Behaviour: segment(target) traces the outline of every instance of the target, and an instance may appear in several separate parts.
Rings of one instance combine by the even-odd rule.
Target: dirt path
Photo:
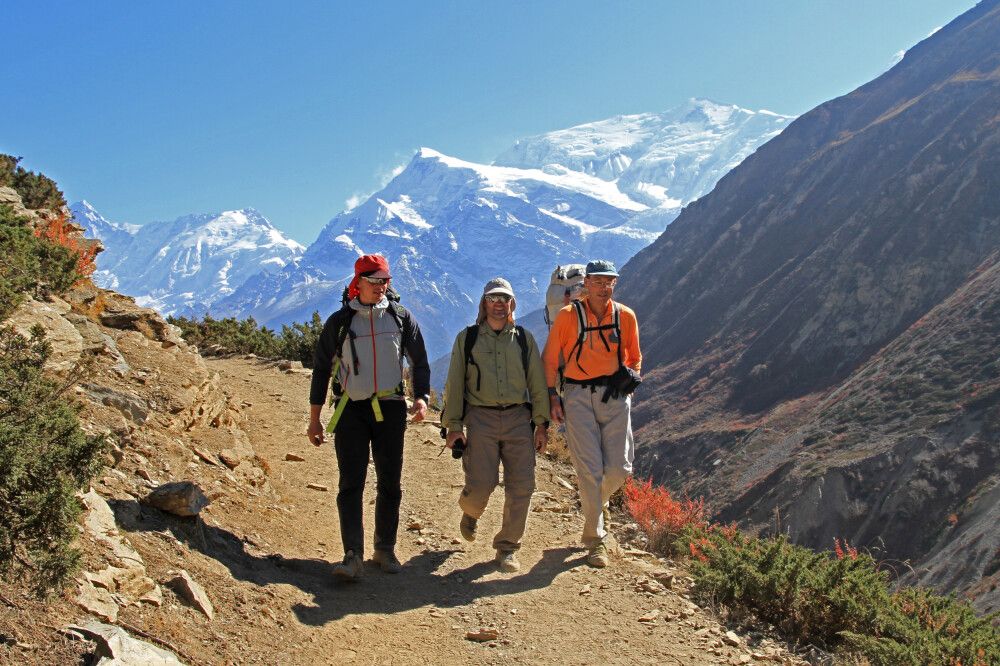
[[[401,520],[397,553],[404,565],[401,575],[385,575],[368,563],[360,583],[337,583],[331,575],[331,565],[342,557],[335,504],[337,474],[332,444],[315,449],[306,441],[308,374],[285,374],[257,362],[231,359],[210,361],[210,368],[220,373],[226,390],[243,402],[247,421],[243,424],[257,453],[270,465],[269,481],[278,498],[218,498],[206,516],[209,550],[236,580],[255,584],[262,593],[233,590],[234,601],[248,621],[245,632],[221,651],[231,659],[293,664],[470,663],[654,663],[703,664],[750,663],[750,649],[726,644],[719,627],[674,591],[642,591],[653,566],[663,566],[648,556],[619,554],[606,571],[589,568],[577,541],[581,526],[573,492],[556,482],[557,475],[569,476],[568,470],[544,458],[538,462],[538,486],[520,559],[523,569],[518,575],[500,574],[492,563],[491,535],[496,530],[502,503],[502,490],[498,488],[481,522],[480,539],[472,545],[458,539],[457,526],[461,513],[456,500],[463,479],[460,464],[440,452],[436,428],[428,423],[410,426],[406,439]],[[482,644],[467,640],[466,633],[482,628],[496,629],[499,638]],[[371,530],[374,492],[374,469],[369,467],[365,524]],[[256,617],[254,599],[265,601],[264,618]],[[305,461],[285,461],[288,452],[302,457]],[[308,488],[308,483],[326,487],[327,491]],[[274,620],[273,632],[261,619]]]

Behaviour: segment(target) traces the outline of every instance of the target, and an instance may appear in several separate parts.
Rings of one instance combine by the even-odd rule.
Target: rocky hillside
[[[673,486],[712,496],[720,514],[787,531],[807,545],[829,547],[835,535],[877,550],[882,558],[908,561],[918,579],[974,595],[983,609],[1000,606],[994,577],[1000,538],[993,526],[999,500],[993,393],[977,393],[995,382],[996,314],[991,297],[995,253],[1000,247],[1000,123],[1000,2],[987,0],[907,52],[903,61],[875,80],[804,115],[720,181],[714,192],[689,206],[654,244],[637,255],[623,270],[619,298],[636,308],[642,324],[644,365],[650,369],[637,406],[642,469]],[[962,559],[948,557],[962,543]],[[970,408],[969,391],[980,397]]]

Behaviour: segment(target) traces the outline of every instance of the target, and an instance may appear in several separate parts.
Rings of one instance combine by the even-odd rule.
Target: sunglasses
[[[366,276],[361,276],[361,278],[370,284],[379,286],[388,284],[392,278],[382,278]]]
[[[503,294],[492,294],[485,297],[486,301],[490,303],[508,303],[511,301],[511,297],[507,295]]]

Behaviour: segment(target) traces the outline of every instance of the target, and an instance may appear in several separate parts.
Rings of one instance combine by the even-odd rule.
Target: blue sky
[[[109,219],[140,224],[189,214],[254,206],[299,242],[308,243],[350,197],[371,193],[421,145],[473,161],[488,162],[517,138],[621,114],[665,110],[694,96],[797,115],[886,71],[898,53],[976,4],[971,0],[718,0],[447,2],[70,2],[7,2],[0,31],[5,53],[0,61],[0,151],[24,157],[23,165],[55,177],[71,201],[86,198]]]

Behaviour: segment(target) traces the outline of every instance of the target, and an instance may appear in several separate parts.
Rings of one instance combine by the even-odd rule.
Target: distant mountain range
[[[251,275],[278,271],[301,256],[305,248],[282,234],[262,214],[251,208],[214,214],[188,215],[169,222],[155,222],[140,226],[112,222],[104,218],[86,200],[70,205],[74,217],[87,231],[90,236],[100,239],[105,249],[98,257],[98,270],[93,278],[97,284],[135,297],[140,305],[154,308],[168,315],[203,315],[218,301],[231,293]]]
[[[271,325],[304,320],[316,309],[327,313],[337,304],[355,258],[362,253],[383,252],[392,262],[395,286],[421,322],[432,358],[447,352],[456,331],[473,319],[482,283],[499,273],[512,281],[522,315],[541,306],[549,274],[557,263],[578,262],[599,256],[623,262],[655,239],[687,203],[710,191],[718,179],[760,145],[777,134],[791,121],[791,117],[694,100],[668,113],[624,116],[522,140],[491,165],[471,163],[423,147],[397,177],[359,206],[333,217],[300,259],[276,273],[254,276],[212,308],[221,315],[253,316]]]
[[[634,307],[640,320],[646,378],[636,397],[637,470],[682,492],[709,497],[720,517],[788,533],[795,540],[816,548],[830,548],[835,537],[874,551],[877,559],[906,562],[910,579],[969,595],[983,611],[1000,609],[1000,363],[1000,114],[1000,1],[982,3],[914,47],[888,72],[851,93],[811,110],[721,179],[712,193],[691,204],[652,245],[639,252],[623,269],[618,297]]]

